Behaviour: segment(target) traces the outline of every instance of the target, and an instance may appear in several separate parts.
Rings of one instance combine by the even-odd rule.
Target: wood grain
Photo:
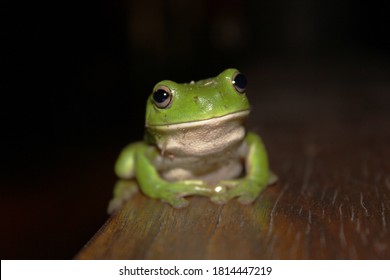
[[[278,74],[273,81],[268,68],[265,72],[257,71],[252,74],[253,87],[268,94],[252,96],[251,103],[255,110],[251,113],[248,128],[262,136],[270,156],[270,163],[273,170],[279,177],[279,181],[265,189],[253,205],[241,205],[234,200],[222,206],[215,205],[206,198],[192,197],[188,208],[176,210],[163,203],[145,197],[140,193],[125,205],[122,211],[111,217],[101,229],[76,257],[80,259],[390,259],[390,112],[389,83],[383,79],[379,88],[376,78],[351,79],[344,86],[339,77],[347,78],[342,70],[317,76],[319,80],[328,77],[325,85],[321,80],[311,81],[316,75],[291,78],[294,71],[287,71],[287,77]]]
[[[138,194],[118,213],[112,216],[96,235],[81,251],[76,258],[81,259],[386,259],[390,258],[390,149],[390,135],[384,126],[386,122],[373,120],[359,125],[359,129],[352,123],[313,126],[292,135],[288,128],[279,130],[282,134],[270,133],[276,138],[267,140],[270,144],[271,163],[280,178],[279,182],[267,188],[253,205],[241,205],[234,200],[222,206],[215,205],[206,198],[196,197],[190,198],[190,206],[183,209],[174,209],[165,204]],[[295,137],[285,138],[289,135]]]

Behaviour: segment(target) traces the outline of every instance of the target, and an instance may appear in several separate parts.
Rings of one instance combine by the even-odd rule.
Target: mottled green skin
[[[160,109],[155,106],[152,100],[152,96],[150,96],[147,102],[146,113],[146,126],[161,125],[166,125],[189,122],[203,120],[221,116],[231,113],[245,110],[249,110],[250,106],[247,98],[245,94],[237,94],[232,86],[231,81],[232,76],[238,71],[235,69],[227,69],[219,75],[217,77],[198,81],[194,83],[180,84],[167,80],[159,82],[154,88],[157,88],[162,85],[169,87],[174,95],[174,99],[171,106],[167,109]]]
[[[203,120],[207,120],[242,111],[249,110],[249,103],[245,94],[237,93],[232,84],[232,76],[239,71],[235,69],[227,69],[217,77],[181,85],[171,81],[163,81],[157,84],[155,88],[161,85],[169,87],[173,95],[172,102],[167,108],[161,109],[155,106],[151,95],[147,102],[146,115],[146,134],[145,141],[129,144],[121,153],[115,165],[115,171],[119,179],[114,189],[114,197],[110,203],[108,211],[112,212],[118,209],[138,188],[147,196],[167,202],[177,208],[186,206],[188,202],[184,197],[192,195],[208,196],[213,201],[217,203],[224,203],[237,196],[241,203],[252,203],[259,194],[274,178],[269,170],[267,153],[260,137],[253,133],[247,133],[242,140],[246,152],[242,157],[245,167],[245,176],[236,179],[220,180],[212,185],[208,182],[200,180],[186,180],[168,181],[162,178],[155,165],[156,159],[164,156],[163,143],[173,136],[169,133],[163,134],[155,132],[156,128],[167,127],[174,124],[185,124]]]

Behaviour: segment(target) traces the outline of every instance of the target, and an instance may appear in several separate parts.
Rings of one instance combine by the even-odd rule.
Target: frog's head
[[[146,142],[157,144],[161,151],[173,155],[203,155],[221,152],[227,147],[234,147],[242,141],[245,135],[243,120],[248,116],[250,106],[245,92],[247,83],[245,76],[235,69],[227,69],[216,77],[185,84],[179,84],[172,81],[162,81],[157,84],[147,102],[146,117]]]
[[[152,93],[147,102],[146,115],[146,127],[163,126],[202,121],[237,113],[242,113],[243,116],[249,114],[249,103],[245,93],[247,84],[245,76],[236,69],[227,69],[216,77],[185,84],[180,84],[167,80],[157,83]]]

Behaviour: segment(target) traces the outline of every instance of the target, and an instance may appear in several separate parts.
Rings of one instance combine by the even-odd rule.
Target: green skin
[[[208,196],[213,202],[222,204],[237,196],[240,202],[245,204],[253,202],[264,188],[269,184],[275,181],[276,177],[269,170],[267,153],[259,136],[253,133],[243,133],[241,138],[236,141],[229,147],[219,143],[215,149],[210,142],[203,149],[208,152],[202,153],[194,150],[193,155],[191,149],[193,142],[197,142],[197,137],[184,145],[186,148],[186,152],[164,149],[174,137],[180,138],[182,134],[195,129],[190,126],[200,121],[213,122],[214,119],[240,112],[249,112],[249,103],[245,93],[237,91],[231,79],[239,72],[235,69],[227,69],[216,77],[186,84],[180,84],[170,81],[162,81],[155,86],[154,91],[162,86],[169,88],[172,94],[171,103],[165,108],[160,108],[155,104],[152,93],[147,102],[146,113],[146,126],[145,141],[132,143],[123,149],[115,165],[115,171],[119,179],[114,189],[114,196],[109,205],[108,211],[111,213],[115,211],[139,189],[147,196],[164,201],[177,208],[186,206],[189,202],[183,197],[195,195]],[[237,178],[219,179],[217,181],[192,178],[169,180],[163,177],[161,173],[162,165],[156,162],[163,162],[178,158],[185,161],[187,157],[193,157],[205,161],[216,160],[214,152],[218,149],[224,153],[229,153],[239,145],[243,146],[244,153],[239,155],[243,168],[244,175]],[[224,124],[215,123],[215,129]],[[179,126],[191,124],[184,129]],[[241,122],[237,129],[243,129]],[[214,139],[224,137],[218,134]],[[220,131],[229,131],[223,127]]]

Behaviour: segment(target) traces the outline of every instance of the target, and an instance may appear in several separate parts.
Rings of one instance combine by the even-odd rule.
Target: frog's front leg
[[[138,187],[135,181],[135,154],[140,150],[144,149],[145,145],[143,142],[136,142],[128,145],[122,150],[115,164],[115,173],[119,178],[114,186],[113,197],[110,201],[108,207],[107,211],[110,215],[117,210],[128,200],[138,191]]]
[[[150,197],[162,200],[170,204],[174,207],[179,208],[187,206],[189,202],[183,197],[191,195],[197,195],[210,196],[214,194],[214,190],[208,186],[201,180],[188,180],[169,182],[160,177],[158,172],[146,153],[138,153],[136,159],[136,174],[137,180],[143,193]]]
[[[245,142],[247,146],[247,153],[245,159],[245,177],[233,180],[228,180],[220,181],[218,185],[228,190],[212,196],[212,201],[219,203],[223,203],[237,196],[240,203],[247,204],[252,203],[258,196],[263,189],[269,184],[276,181],[276,176],[270,173],[267,152],[259,136],[253,133],[248,133],[245,138]]]

